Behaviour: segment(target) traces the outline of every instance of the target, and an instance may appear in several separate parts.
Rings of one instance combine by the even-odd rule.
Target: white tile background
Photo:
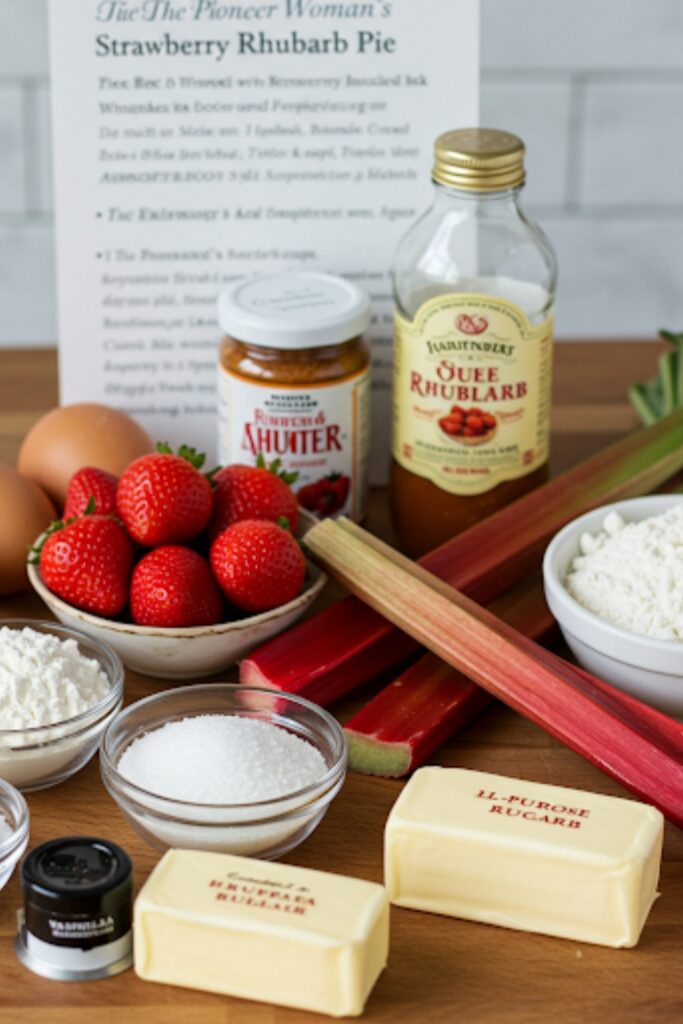
[[[518,131],[529,148],[527,204],[555,243],[560,263],[558,334],[563,337],[650,336],[660,324],[683,330],[683,2],[675,0],[482,0],[482,122]],[[49,123],[49,72],[47,42],[47,0],[0,0],[0,345],[54,342],[56,335]]]

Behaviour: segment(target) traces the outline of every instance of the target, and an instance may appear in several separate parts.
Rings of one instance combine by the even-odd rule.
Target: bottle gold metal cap
[[[524,159],[525,147],[521,139],[512,133],[500,130],[480,127],[454,130],[440,135],[435,141],[435,156],[432,177],[436,183],[459,189],[488,192],[512,188],[522,185],[525,179]]]

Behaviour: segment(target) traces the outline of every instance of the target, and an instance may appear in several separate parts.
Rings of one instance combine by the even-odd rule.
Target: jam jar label
[[[358,521],[364,516],[367,504],[370,377],[369,369],[341,382],[329,384],[286,385],[262,384],[245,380],[220,365],[219,370],[219,461],[223,464],[238,463],[253,464],[261,453],[267,463],[279,458],[283,469],[299,474],[293,486],[301,505],[319,516],[344,514]]]
[[[455,293],[434,297],[423,304],[410,322],[397,313],[395,321],[393,455],[402,468],[430,480],[448,493],[466,496],[482,493],[502,482],[528,475],[546,462],[549,452],[549,421],[551,390],[552,318],[532,326],[521,308],[507,300],[482,294]]]

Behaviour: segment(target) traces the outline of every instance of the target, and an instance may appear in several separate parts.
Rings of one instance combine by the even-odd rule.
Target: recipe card
[[[311,0],[56,0],[50,4],[61,402],[100,401],[130,412],[158,439],[189,443],[216,455],[217,294],[226,283],[244,274],[303,268],[342,274],[366,288],[373,301],[372,345],[375,368],[373,451],[376,478],[385,470],[388,452],[392,317],[390,266],[398,239],[431,200],[430,166],[433,141],[440,132],[478,122],[478,0],[374,0],[358,3]]]

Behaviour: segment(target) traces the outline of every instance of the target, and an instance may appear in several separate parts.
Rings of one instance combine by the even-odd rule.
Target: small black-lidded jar
[[[56,980],[83,981],[108,977],[127,969],[132,964],[132,865],[129,857],[120,847],[108,841],[86,836],[76,836],[49,841],[36,848],[24,860],[21,871],[24,900],[24,908],[16,943],[17,954],[24,965],[36,973]]]

